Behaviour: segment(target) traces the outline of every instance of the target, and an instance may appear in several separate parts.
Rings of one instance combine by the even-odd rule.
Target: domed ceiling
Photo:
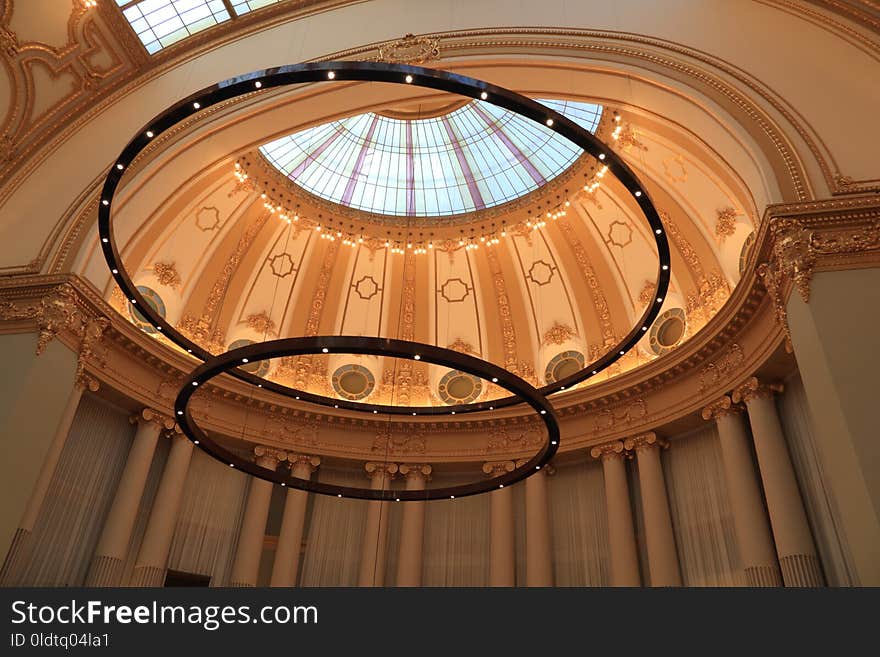
[[[637,206],[597,161],[540,126],[487,104],[446,100],[430,105],[399,104],[326,121],[262,143],[192,175],[161,198],[152,198],[148,213],[126,200],[117,208],[122,259],[149,301],[191,338],[213,351],[278,337],[330,334],[385,336],[436,344],[491,360],[539,385],[559,379],[595,360],[628,332],[653,297],[657,262],[653,237]],[[739,278],[740,259],[755,223],[753,202],[740,178],[691,133],[656,116],[591,103],[588,99],[540,100],[594,131],[637,171],[666,222],[673,254],[673,280],[659,319],[634,350],[587,386],[662,357],[698,332],[727,299]],[[488,381],[423,363],[368,357],[319,355],[250,364],[254,372],[297,387],[347,400],[408,404],[454,404],[505,395]],[[143,323],[116,289],[106,289],[111,302],[137,325]],[[96,248],[86,266],[97,271],[103,264]]]

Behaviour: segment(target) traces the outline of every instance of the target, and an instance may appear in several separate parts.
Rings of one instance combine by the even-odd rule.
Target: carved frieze
[[[606,431],[632,425],[647,416],[647,406],[644,399],[639,398],[625,403],[616,407],[604,408],[599,411],[594,422],[594,429],[598,432]]]
[[[439,59],[440,55],[440,43],[439,39],[423,36],[419,36],[409,33],[400,39],[383,44],[379,47],[378,60],[383,62],[401,64],[422,64]]]
[[[732,343],[717,356],[703,367],[700,372],[700,391],[704,391],[713,387],[741,367],[745,359],[744,353],[742,347],[736,342]]]

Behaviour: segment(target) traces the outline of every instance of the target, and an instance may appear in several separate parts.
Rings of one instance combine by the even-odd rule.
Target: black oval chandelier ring
[[[631,195],[644,214],[655,239],[659,261],[655,297],[628,334],[601,357],[577,372],[538,389],[545,395],[564,390],[597,374],[615,362],[635,346],[657,317],[668,289],[671,275],[670,252],[665,228],[651,199],[633,171],[614,151],[588,131],[561,114],[525,96],[483,81],[450,72],[409,65],[347,61],[298,64],[266,69],[230,79],[203,89],[172,106],[144,127],[127,145],[111,168],[104,184],[98,209],[98,224],[102,250],[114,279],[126,297],[152,326],[176,345],[202,361],[210,361],[214,355],[185,336],[156,312],[146,301],[123,266],[114,236],[112,213],[114,194],[127,168],[155,137],[185,119],[215,104],[268,89],[313,82],[352,81],[384,82],[430,88],[473,98],[501,107],[546,126],[601,161]],[[334,399],[269,381],[234,367],[229,373],[240,379],[292,398],[329,407],[404,415],[413,412],[429,412],[427,407],[393,407]],[[437,408],[436,414],[479,412],[518,404],[523,400],[513,395],[499,399]]]
[[[317,336],[301,338],[289,338],[250,344],[208,359],[191,373],[183,385],[175,401],[175,416],[181,431],[203,450],[221,462],[260,478],[290,487],[338,497],[403,501],[446,499],[484,493],[525,479],[548,463],[558,450],[560,434],[558,420],[550,401],[528,382],[500,367],[478,358],[440,347],[395,339],[354,336]],[[529,405],[545,424],[547,439],[534,456],[500,476],[472,483],[418,490],[373,489],[338,485],[324,482],[301,479],[284,472],[269,470],[239,456],[212,439],[193,419],[190,404],[193,394],[202,386],[221,374],[232,373],[241,365],[274,358],[325,353],[368,355],[421,360],[430,364],[456,369],[483,378],[489,377],[506,390],[519,402]]]

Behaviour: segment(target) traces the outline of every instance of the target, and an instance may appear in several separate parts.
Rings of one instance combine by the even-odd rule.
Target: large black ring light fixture
[[[560,433],[556,414],[548,399],[525,380],[492,363],[452,350],[419,343],[392,339],[355,336],[318,336],[301,338],[289,338],[250,344],[211,358],[192,372],[184,383],[175,401],[175,417],[182,432],[202,449],[221,462],[268,481],[321,494],[363,499],[407,501],[455,498],[487,492],[521,481],[548,463],[558,450]],[[339,353],[415,359],[461,371],[483,378],[491,378],[513,395],[518,402],[530,405],[545,424],[547,436],[546,441],[532,458],[500,476],[472,483],[421,490],[374,489],[344,486],[297,478],[283,472],[269,470],[239,456],[214,441],[194,421],[189,404],[194,392],[220,374],[233,372],[242,364],[280,357],[306,355],[320,353]]]
[[[98,212],[98,223],[102,250],[115,280],[127,298],[153,326],[175,344],[202,361],[212,360],[212,354],[182,334],[150,307],[122,265],[110,219],[114,194],[128,166],[155,137],[183,120],[215,104],[262,90],[304,83],[332,81],[366,81],[405,84],[435,89],[478,99],[504,108],[549,127],[601,161],[632,195],[635,202],[643,211],[655,238],[659,259],[657,286],[654,299],[630,332],[600,358],[579,371],[539,389],[544,395],[564,390],[591,377],[611,365],[635,346],[659,314],[670,280],[670,253],[665,228],[648,194],[630,167],[610,148],[589,132],[561,114],[533,100],[507,89],[455,73],[410,65],[345,61],[298,64],[267,69],[230,79],[201,90],[174,105],[145,126],[127,145],[111,168],[103,187]],[[429,407],[383,406],[330,398],[269,381],[239,369],[232,369],[230,373],[238,378],[289,397],[325,406],[402,415],[413,412],[432,413]],[[437,407],[433,414],[478,412],[517,404],[522,401],[514,395],[505,398],[455,406]]]

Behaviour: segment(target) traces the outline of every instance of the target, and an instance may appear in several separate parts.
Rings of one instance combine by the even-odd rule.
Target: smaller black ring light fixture
[[[375,500],[418,500],[447,499],[483,493],[521,481],[545,466],[558,450],[560,435],[558,421],[553,407],[543,394],[524,380],[496,365],[462,353],[432,345],[392,339],[355,336],[318,336],[282,339],[247,345],[210,358],[192,372],[183,385],[174,404],[176,420],[183,433],[204,451],[225,464],[267,481],[324,495]],[[547,439],[535,455],[511,471],[500,476],[472,483],[410,491],[393,489],[378,490],[338,485],[296,478],[287,473],[268,470],[242,458],[211,439],[194,421],[188,404],[196,390],[220,374],[231,373],[240,365],[265,359],[324,353],[370,355],[420,360],[432,364],[459,370],[486,379],[495,381],[517,399],[535,409],[546,428]],[[412,410],[411,415],[455,415],[448,407],[423,407],[421,412]]]

